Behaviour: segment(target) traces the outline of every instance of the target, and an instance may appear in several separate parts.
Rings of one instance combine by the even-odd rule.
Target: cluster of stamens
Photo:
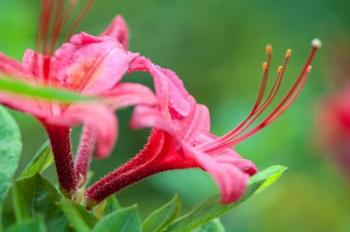
[[[61,35],[64,30],[66,31],[65,40],[67,40],[71,36],[82,20],[87,14],[91,8],[95,0],[86,0],[78,11],[79,12],[75,12],[79,1],[77,0],[41,0],[42,4],[41,13],[39,20],[39,26],[37,34],[36,50],[42,52],[40,53],[48,55],[52,54],[55,49],[59,39]],[[69,25],[66,29],[66,27],[69,23]]]
[[[311,70],[311,63],[318,49],[321,45],[321,43],[318,39],[312,40],[312,49],[306,62],[302,70],[294,83],[288,92],[271,112],[261,121],[257,123],[255,127],[251,125],[256,122],[258,118],[262,115],[275,99],[283,81],[288,64],[292,54],[291,48],[286,51],[283,65],[279,66],[277,69],[277,75],[268,96],[264,98],[268,82],[268,78],[270,69],[273,50],[271,45],[266,45],[266,53],[267,57],[262,66],[263,72],[260,87],[256,101],[252,109],[246,118],[237,126],[232,130],[219,138],[213,142],[203,145],[202,149],[208,152],[213,152],[218,151],[224,148],[230,147],[241,142],[259,131],[269,124],[282,114],[294,101],[302,89]]]

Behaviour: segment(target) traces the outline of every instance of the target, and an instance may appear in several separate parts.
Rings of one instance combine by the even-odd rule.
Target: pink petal
[[[33,115],[36,117],[44,117],[46,112],[42,110],[39,105],[36,101],[29,98],[27,98],[12,94],[8,94],[4,92],[0,92],[0,103],[9,107],[12,109],[26,113]]]
[[[111,152],[114,146],[115,142],[117,138],[117,122],[114,114],[112,111],[101,105],[95,105],[87,104],[85,105],[74,105],[70,107],[60,116],[56,117],[46,118],[47,122],[52,124],[65,125],[71,127],[82,123],[92,129],[96,135],[97,149],[97,153],[96,155],[102,158],[108,156]]]
[[[185,126],[184,131],[185,129],[184,139],[196,141],[195,144],[199,143],[208,142],[207,136],[202,137],[204,136],[201,135],[206,135],[210,133],[210,116],[208,108],[204,105],[200,104],[196,104],[194,108],[194,113],[193,117],[190,118],[190,122],[186,125]]]
[[[118,15],[118,16],[115,17],[111,23],[106,29],[105,31],[100,34],[103,36],[109,36],[114,38],[118,40],[124,47],[126,50],[128,47],[128,41],[129,35],[128,28],[127,24],[123,18],[123,17]]]
[[[49,56],[45,56],[39,53],[38,53],[31,49],[26,49],[22,61],[22,65],[25,70],[36,80],[44,77],[44,65],[45,59],[47,60],[51,58]],[[52,77],[52,73],[55,73],[59,70],[55,69],[58,68],[53,64],[51,60],[50,59],[50,64],[49,69],[50,67],[49,73]],[[54,83],[49,83],[52,84]]]
[[[104,97],[111,105],[112,109],[118,109],[134,105],[154,105],[157,103],[157,99],[152,91],[147,87],[143,85],[134,83],[120,83],[114,87],[111,91],[108,91]]]
[[[170,133],[171,134],[175,135],[176,133],[173,128],[173,125],[169,124],[166,120],[163,119],[159,113],[158,109],[156,108],[144,105],[138,105],[140,106],[136,106],[132,115],[130,123],[130,127],[134,129],[146,128],[150,128],[155,127],[153,128],[161,129]]]
[[[8,75],[15,77],[24,77],[29,76],[29,75],[19,62],[7,56],[0,52],[0,73]]]
[[[216,182],[220,189],[221,195],[221,203],[231,203],[239,200],[244,194],[246,190],[247,185],[249,178],[249,176],[243,172],[234,165],[225,162],[221,163],[212,157],[190,146],[183,145],[185,149],[197,162],[199,166],[211,174]]]
[[[130,72],[137,71],[148,71],[154,79],[155,87],[157,96],[160,102],[162,108],[162,113],[169,110],[176,114],[172,116],[185,117],[189,115],[192,109],[192,105],[191,103],[190,96],[184,87],[182,82],[175,73],[168,69],[165,69],[155,65],[149,60],[143,57],[138,57],[131,63]]]
[[[57,78],[64,85],[68,88],[86,93],[87,94],[101,94],[110,89],[118,83],[128,70],[130,61],[134,59],[136,55],[126,51],[121,45],[115,42],[115,40],[109,37],[94,37],[83,32],[72,37],[71,42],[64,44],[61,48],[56,51],[54,59],[54,65],[58,71]]]

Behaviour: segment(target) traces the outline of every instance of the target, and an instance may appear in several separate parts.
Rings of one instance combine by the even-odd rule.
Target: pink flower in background
[[[288,108],[298,95],[305,83],[311,68],[311,63],[317,50],[321,45],[319,40],[314,40],[312,44],[313,48],[305,65],[291,89],[277,105],[277,107],[255,126],[251,127],[252,125],[274,100],[281,85],[291,54],[291,50],[287,51],[284,64],[278,68],[277,76],[270,92],[264,99],[267,84],[272,52],[272,46],[267,46],[267,60],[263,65],[263,78],[256,102],[247,118],[234,129],[223,136],[218,137],[210,133],[210,123],[209,112],[206,106],[197,103],[194,98],[185,89],[181,81],[173,71],[156,66],[148,59],[139,57],[132,62],[130,72],[139,71],[149,72],[153,78],[157,97],[159,102],[158,106],[136,106],[131,123],[132,128],[154,127],[148,142],[142,151],[131,160],[87,189],[85,194],[88,203],[88,207],[92,207],[103,199],[129,185],[156,173],[169,170],[191,168],[200,168],[208,172],[212,175],[221,190],[221,203],[231,203],[241,198],[245,192],[249,177],[257,172],[255,165],[250,161],[241,158],[231,147],[236,144],[245,140],[272,122]]]
[[[320,132],[322,141],[321,146],[323,146],[330,155],[329,156],[339,168],[346,178],[350,178],[350,108],[350,86],[348,85],[340,91],[332,95],[325,99],[320,103],[318,107],[317,114],[318,132]]]
[[[5,93],[0,93],[0,102],[16,110],[31,114],[42,122],[48,133],[55,157],[57,171],[61,188],[69,194],[75,191],[79,184],[85,180],[90,160],[90,156],[94,149],[95,141],[97,145],[97,156],[104,157],[111,153],[117,136],[117,122],[113,111],[122,107],[137,104],[156,104],[156,99],[150,90],[145,86],[134,83],[121,83],[121,79],[129,69],[129,64],[138,55],[127,50],[127,28],[123,19],[119,15],[101,35],[97,37],[84,33],[77,34],[71,37],[69,42],[64,44],[58,49],[54,51],[64,26],[75,7],[76,1],[69,1],[66,10],[63,1],[43,0],[40,23],[38,34],[37,49],[42,53],[27,49],[21,63],[0,53],[0,72],[14,78],[20,78],[34,85],[44,85],[73,91],[86,95],[98,97],[99,101],[88,104],[61,104],[26,98]],[[81,123],[85,126],[75,164],[75,168],[72,158],[70,140],[70,128]],[[69,37],[80,21],[91,7],[94,1],[87,1],[67,31]]]

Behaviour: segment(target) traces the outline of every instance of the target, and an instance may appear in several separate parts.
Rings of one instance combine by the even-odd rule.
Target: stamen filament
[[[248,132],[242,135],[243,132],[247,130],[257,119],[266,109],[272,102],[275,98],[283,80],[284,75],[291,55],[291,51],[289,48],[286,53],[284,65],[279,67],[277,73],[277,77],[272,88],[269,95],[265,101],[261,106],[260,102],[260,97],[261,91],[259,91],[258,99],[248,117],[237,127],[230,132],[211,143],[206,144],[202,146],[202,149],[208,152],[211,152],[232,146],[244,140],[252,135],[256,133],[276,119],[279,116],[291,105],[298,95],[304,85],[311,70],[311,63],[317,51],[321,44],[317,39],[312,42],[313,47],[309,56],[302,70],[294,84],[289,91],[283,98],[274,110],[259,124]],[[256,110],[256,105],[260,105],[257,109]],[[240,137],[237,136],[241,135]]]
[[[80,12],[79,14],[73,22],[71,26],[68,30],[66,38],[66,40],[71,37],[73,33],[78,26],[79,24],[82,20],[87,14],[92,7],[94,3],[95,0],[87,0],[87,2],[83,8]]]

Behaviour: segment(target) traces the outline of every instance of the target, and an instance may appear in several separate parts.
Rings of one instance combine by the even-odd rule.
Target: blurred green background
[[[317,146],[315,115],[316,104],[322,97],[335,89],[337,78],[347,78],[347,72],[339,72],[339,63],[346,63],[346,58],[338,63],[337,57],[350,46],[350,4],[348,0],[282,0],[278,1],[240,0],[140,0],[136,1],[118,0],[98,0],[91,12],[78,29],[94,34],[101,32],[116,14],[122,14],[129,24],[131,35],[130,49],[151,58],[154,62],[174,70],[182,77],[187,88],[198,101],[207,105],[211,111],[213,133],[220,134],[226,132],[243,119],[254,102],[258,89],[265,45],[270,42],[274,47],[273,69],[282,63],[285,50],[292,47],[293,57],[281,92],[286,92],[300,70],[310,49],[310,42],[315,36],[323,40],[323,46],[313,65],[313,71],[307,84],[295,103],[281,118],[260,133],[237,146],[239,153],[252,160],[262,169],[274,164],[281,164],[289,167],[289,171],[276,185],[237,208],[222,219],[228,231],[242,232],[273,231],[350,231],[350,202],[348,198],[350,191],[348,183],[327,158],[328,154]],[[166,172],[152,177],[121,192],[118,196],[123,205],[138,203],[144,216],[178,192],[185,205],[184,211],[218,190],[209,175],[197,170]],[[0,0],[0,50],[7,54],[20,59],[25,48],[34,47],[39,1],[19,0]],[[146,140],[148,131],[130,131],[128,125],[131,109],[118,112],[120,123],[120,137],[113,155],[108,160],[95,160],[92,166],[97,178],[112,170],[138,151]],[[13,112],[22,128],[24,147],[23,165],[46,139],[43,130],[37,122],[29,116]],[[151,84],[150,78],[141,74],[131,76],[126,79]],[[52,170],[46,174],[51,178],[55,178]]]

